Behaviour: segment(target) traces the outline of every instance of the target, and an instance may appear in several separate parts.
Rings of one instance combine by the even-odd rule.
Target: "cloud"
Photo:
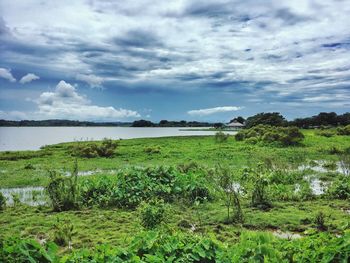
[[[196,116],[205,116],[214,114],[219,113],[237,111],[243,108],[242,107],[232,106],[224,106],[220,107],[208,108],[205,109],[191,110],[187,112],[189,115]]]
[[[102,86],[104,79],[98,76],[92,75],[82,74],[78,74],[75,79],[85,82],[90,85],[90,87],[94,88],[98,87],[102,87]]]
[[[138,112],[121,108],[117,109],[111,106],[106,107],[94,105],[84,96],[79,94],[74,86],[62,80],[58,84],[53,92],[43,92],[36,101],[39,109],[37,115],[47,118],[61,118],[68,119],[91,120],[118,120],[128,118],[136,118],[141,116]]]
[[[32,73],[29,73],[27,74],[21,78],[19,82],[22,84],[28,83],[33,81],[36,80],[40,79],[40,77]]]
[[[1,68],[0,69],[0,78],[3,78],[11,82],[16,82],[16,80],[13,76],[10,70],[9,69]]]
[[[255,1],[251,0],[241,1],[237,0],[175,1],[152,0],[126,1],[97,0],[75,1],[67,8],[66,1],[27,0],[25,4],[11,0],[1,0],[0,5],[0,65],[5,68],[16,68],[16,72],[35,72],[52,83],[71,77],[87,83],[92,87],[105,86],[112,96],[115,90],[129,92],[137,91],[146,95],[161,91],[185,93],[190,89],[197,90],[195,96],[210,96],[208,90],[227,98],[226,94],[234,94],[242,99],[248,94],[251,100],[261,99],[260,110],[271,102],[283,102],[296,96],[302,102],[308,103],[309,91],[320,94],[343,87],[350,81],[350,27],[349,20],[350,6],[348,1],[325,0],[321,1],[307,0],[284,1],[274,0]],[[338,92],[346,98],[350,92],[348,87]],[[333,106],[332,102],[324,100],[322,106]],[[219,105],[229,105],[229,101],[218,101]],[[181,113],[182,104],[175,109]],[[241,106],[250,102],[241,100]],[[39,16],[31,16],[27,14],[43,14]],[[65,19],[51,19],[54,17],[64,17]]]

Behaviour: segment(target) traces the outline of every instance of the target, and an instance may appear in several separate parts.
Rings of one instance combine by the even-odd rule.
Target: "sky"
[[[99,121],[130,121],[138,119],[157,121],[164,119],[172,120],[227,121],[238,116],[247,117],[260,112],[280,112],[289,119],[333,111],[343,113],[350,110],[350,0],[291,0],[287,1],[273,0],[208,0],[204,1],[182,0],[167,1],[161,0],[73,0],[0,0],[0,119],[65,119]]]

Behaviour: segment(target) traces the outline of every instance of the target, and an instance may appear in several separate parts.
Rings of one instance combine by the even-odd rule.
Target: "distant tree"
[[[152,122],[147,120],[136,120],[138,121],[134,121],[131,126],[134,127],[153,127],[156,125]]]
[[[341,115],[338,115],[338,124],[344,126],[349,125],[350,123],[350,113],[345,113]]]
[[[237,117],[233,118],[235,119],[230,120],[230,124],[232,122],[238,122],[242,124],[244,124],[245,120],[243,117],[239,116]]]
[[[251,128],[252,127],[260,124],[274,126],[285,126],[287,123],[286,119],[279,113],[277,112],[274,112],[270,113],[260,113],[255,115],[248,118],[247,117],[246,126],[247,128]]]
[[[169,122],[170,121],[165,120],[161,120],[159,123],[159,127],[160,126],[164,127],[171,126]]]
[[[312,118],[316,119],[315,120],[315,124],[318,126],[324,125],[325,126],[336,126],[338,121],[337,118],[338,117],[336,113],[335,112],[325,113],[327,112],[322,112]]]
[[[224,127],[224,124],[222,123],[214,123],[213,127],[216,129],[219,129]]]

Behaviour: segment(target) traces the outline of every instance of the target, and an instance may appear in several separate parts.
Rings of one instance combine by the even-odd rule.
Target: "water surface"
[[[118,139],[146,138],[151,137],[184,136],[214,135],[216,131],[197,131],[198,127],[190,128],[186,128],[186,130],[179,130],[185,128],[145,128],[123,127],[0,127],[0,151],[34,150],[38,150],[41,146],[66,142],[93,140],[102,140],[103,138]],[[236,132],[226,132],[233,134]]]

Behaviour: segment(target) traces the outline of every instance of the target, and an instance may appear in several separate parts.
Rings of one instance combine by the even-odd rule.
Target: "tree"
[[[287,123],[286,119],[279,113],[277,112],[274,112],[270,113],[260,113],[255,115],[248,118],[247,117],[246,126],[247,128],[251,128],[252,127],[260,124],[274,126],[285,126]]]
[[[131,126],[134,127],[153,127],[156,125],[152,122],[147,120],[136,120],[138,121],[134,121]]]
[[[213,125],[215,129],[218,129],[223,128],[224,124],[222,123],[214,123],[214,125]]]

